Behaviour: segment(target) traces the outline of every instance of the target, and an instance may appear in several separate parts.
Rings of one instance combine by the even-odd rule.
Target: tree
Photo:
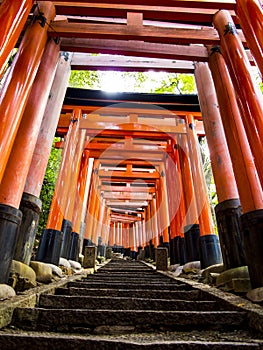
[[[69,87],[77,88],[94,89],[101,89],[101,81],[99,75],[97,71],[79,71],[73,70],[71,73],[69,81]]]

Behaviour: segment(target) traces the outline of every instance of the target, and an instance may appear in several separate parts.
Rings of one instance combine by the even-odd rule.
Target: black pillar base
[[[180,264],[180,236],[176,236],[174,239],[174,258],[175,264]]]
[[[42,234],[42,235],[37,253],[36,258],[37,261],[54,264],[54,265],[58,265],[59,263],[60,254],[62,242],[62,232],[57,230],[49,229],[45,229]]]
[[[150,257],[150,246],[148,245],[146,245],[144,249],[145,249],[145,259],[149,259]]]
[[[22,212],[19,210],[8,205],[0,204],[0,284],[4,284],[8,282],[9,274],[12,261],[16,245],[17,236],[19,231],[19,227],[21,223],[22,217]]]
[[[192,225],[188,225],[184,227],[185,250],[186,257],[186,261],[188,262],[195,261],[199,261],[200,259],[199,243],[200,231],[199,226],[198,224],[194,224]]]
[[[247,263],[251,282],[252,288],[258,288],[263,286],[263,275],[262,271],[263,261],[263,209],[250,212],[241,215],[241,224],[244,242],[245,251],[247,259]]]
[[[169,258],[170,256],[170,243],[168,242],[163,242],[162,245],[162,247],[167,248],[168,256]]]
[[[27,193],[23,193],[20,205],[20,209],[22,213],[22,221],[20,226],[19,233],[17,238],[16,247],[14,255],[14,259],[28,265],[30,264],[31,257],[33,249],[35,237],[38,225],[40,213],[41,211],[42,203],[40,199],[32,195]]]
[[[174,265],[178,263],[176,260],[175,255],[175,238],[170,238],[170,265]]]
[[[135,251],[131,251],[130,253],[130,257],[135,260],[137,260],[137,255],[139,254]]]
[[[79,234],[76,232],[71,232],[71,243],[70,247],[69,260],[78,261],[79,259]]]
[[[71,221],[64,219],[63,218],[62,227],[61,229],[63,234],[62,243],[60,255],[62,258],[69,259],[71,246],[72,234],[71,236],[72,229],[72,225]]]
[[[152,240],[150,240],[149,253],[150,257],[149,255],[149,258],[154,261],[155,259],[155,252],[154,243],[153,245]]]
[[[131,249],[129,248],[125,248],[124,251],[124,256],[129,257],[130,257],[130,255]]]
[[[222,263],[222,258],[219,240],[217,235],[213,234],[209,235],[200,236],[199,242],[200,246],[200,254],[201,268],[203,269],[209,266],[217,264]]]
[[[92,245],[92,240],[90,239],[85,239],[84,237],[83,242],[82,253],[84,256],[84,251],[86,246],[92,246],[93,244]]]
[[[106,249],[105,245],[99,244],[98,247],[97,251],[97,255],[101,257],[105,257]]]
[[[185,241],[184,237],[180,237],[179,244],[179,248],[180,248],[179,252],[180,256],[180,265],[184,265],[186,262],[186,258],[185,245]]]
[[[242,214],[242,210],[241,205],[239,199],[230,199],[232,200],[227,200],[218,204],[215,208],[216,217],[218,226],[218,231],[224,265],[225,265],[226,269],[230,269],[241,266],[245,266],[247,265],[243,241],[241,229],[240,218]]]

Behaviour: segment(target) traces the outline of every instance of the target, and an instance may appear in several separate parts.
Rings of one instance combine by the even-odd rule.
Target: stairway
[[[41,294],[38,307],[32,308],[17,308],[14,313],[12,324],[7,328],[0,331],[0,349],[57,349],[86,349],[90,350],[101,349],[105,350],[150,349],[263,349],[263,340],[261,334],[257,334],[248,328],[246,312],[241,311],[225,302],[219,302],[207,293],[194,289],[190,285],[156,272],[144,264],[139,262],[116,259],[104,266],[95,274],[74,282],[68,283],[67,288],[57,288],[56,294]]]

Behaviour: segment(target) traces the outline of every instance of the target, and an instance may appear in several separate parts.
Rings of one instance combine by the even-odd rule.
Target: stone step
[[[39,307],[44,308],[86,309],[97,310],[95,309],[119,310],[162,310],[167,311],[184,310],[188,311],[193,310],[197,311],[220,310],[220,304],[215,301],[192,301],[164,299],[151,299],[145,298],[123,297],[119,297],[87,296],[64,296],[43,294],[40,298]]]
[[[120,278],[122,277],[102,277],[90,275],[86,278],[83,278],[82,281],[85,282],[96,282],[111,283],[111,282],[115,283],[119,283],[121,284],[126,283],[143,284],[147,283],[148,284],[165,284],[170,283],[179,285],[186,284],[182,283],[181,283],[172,279],[153,277],[135,278],[137,277],[127,277],[127,276]]]
[[[135,276],[123,275],[118,276],[112,275],[99,275],[101,276],[95,275],[89,275],[86,279],[90,280],[91,279],[95,281],[97,280],[104,281],[112,281],[112,280],[116,281],[116,282],[125,280],[133,282],[140,281],[138,282],[145,283],[146,281],[161,282],[174,282],[173,278],[170,279],[165,276],[162,277],[153,275],[133,275]]]
[[[157,290],[151,289],[147,290],[147,289],[143,290],[129,289],[100,289],[99,292],[97,288],[81,288],[72,287],[68,288],[56,288],[56,295],[68,295],[91,296],[98,296],[121,297],[126,297],[160,299],[175,299],[192,300],[196,300],[200,299],[203,300],[201,291],[195,290],[186,291],[170,290]]]
[[[148,280],[143,284],[140,283],[138,284],[131,282],[117,282],[111,281],[113,282],[96,281],[88,280],[85,282],[80,281],[72,282],[68,283],[68,287],[89,288],[106,289],[104,288],[111,289],[115,288],[118,289],[148,289],[163,290],[161,289],[170,290],[174,290],[178,289],[183,290],[188,290],[192,289],[192,287],[186,284],[179,284],[175,282],[167,283],[161,283],[149,282]]]
[[[95,332],[99,335],[101,327],[110,326],[131,326],[131,332],[169,331],[180,330],[189,328],[194,329],[228,329],[235,327],[239,327],[247,326],[246,312],[228,311],[171,311],[117,310],[101,310],[79,309],[53,309],[31,308],[17,308],[13,315],[13,320],[12,324],[16,327],[25,330],[61,332],[83,332],[91,334]]]
[[[213,334],[206,340],[197,340],[189,338],[189,339],[180,340],[180,335],[175,335],[176,339],[169,340],[167,337],[160,336],[160,340],[155,336],[152,341],[149,337],[140,338],[137,336],[138,339],[130,340],[126,338],[123,339],[118,336],[110,337],[75,335],[71,335],[48,333],[43,334],[35,332],[25,333],[26,332],[17,334],[9,333],[0,335],[0,346],[1,350],[12,350],[17,349],[22,350],[35,349],[48,350],[52,349],[61,350],[102,350],[121,350],[125,349],[132,350],[157,350],[170,350],[174,349],[187,350],[226,350],[237,350],[262,349],[262,342],[251,342],[247,339],[232,341],[230,335],[230,340],[220,341],[221,340],[213,341]]]

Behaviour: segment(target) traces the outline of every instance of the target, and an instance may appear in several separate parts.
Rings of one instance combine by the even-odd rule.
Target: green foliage
[[[52,201],[55,185],[59,170],[61,159],[61,150],[54,147],[55,142],[59,141],[59,138],[55,138],[54,141],[49,159],[41,191],[40,196],[42,203],[42,212],[40,216],[39,225],[38,227],[37,238],[41,235],[42,231],[45,229],[50,207]]]
[[[96,71],[79,71],[73,70],[71,73],[69,81],[69,87],[77,88],[94,89],[101,89],[101,83],[98,72]]]
[[[191,94],[196,93],[195,79],[193,74],[185,74],[180,73],[176,74],[167,74],[163,80],[161,81],[161,85],[153,92],[160,93],[164,93],[185,94]]]

